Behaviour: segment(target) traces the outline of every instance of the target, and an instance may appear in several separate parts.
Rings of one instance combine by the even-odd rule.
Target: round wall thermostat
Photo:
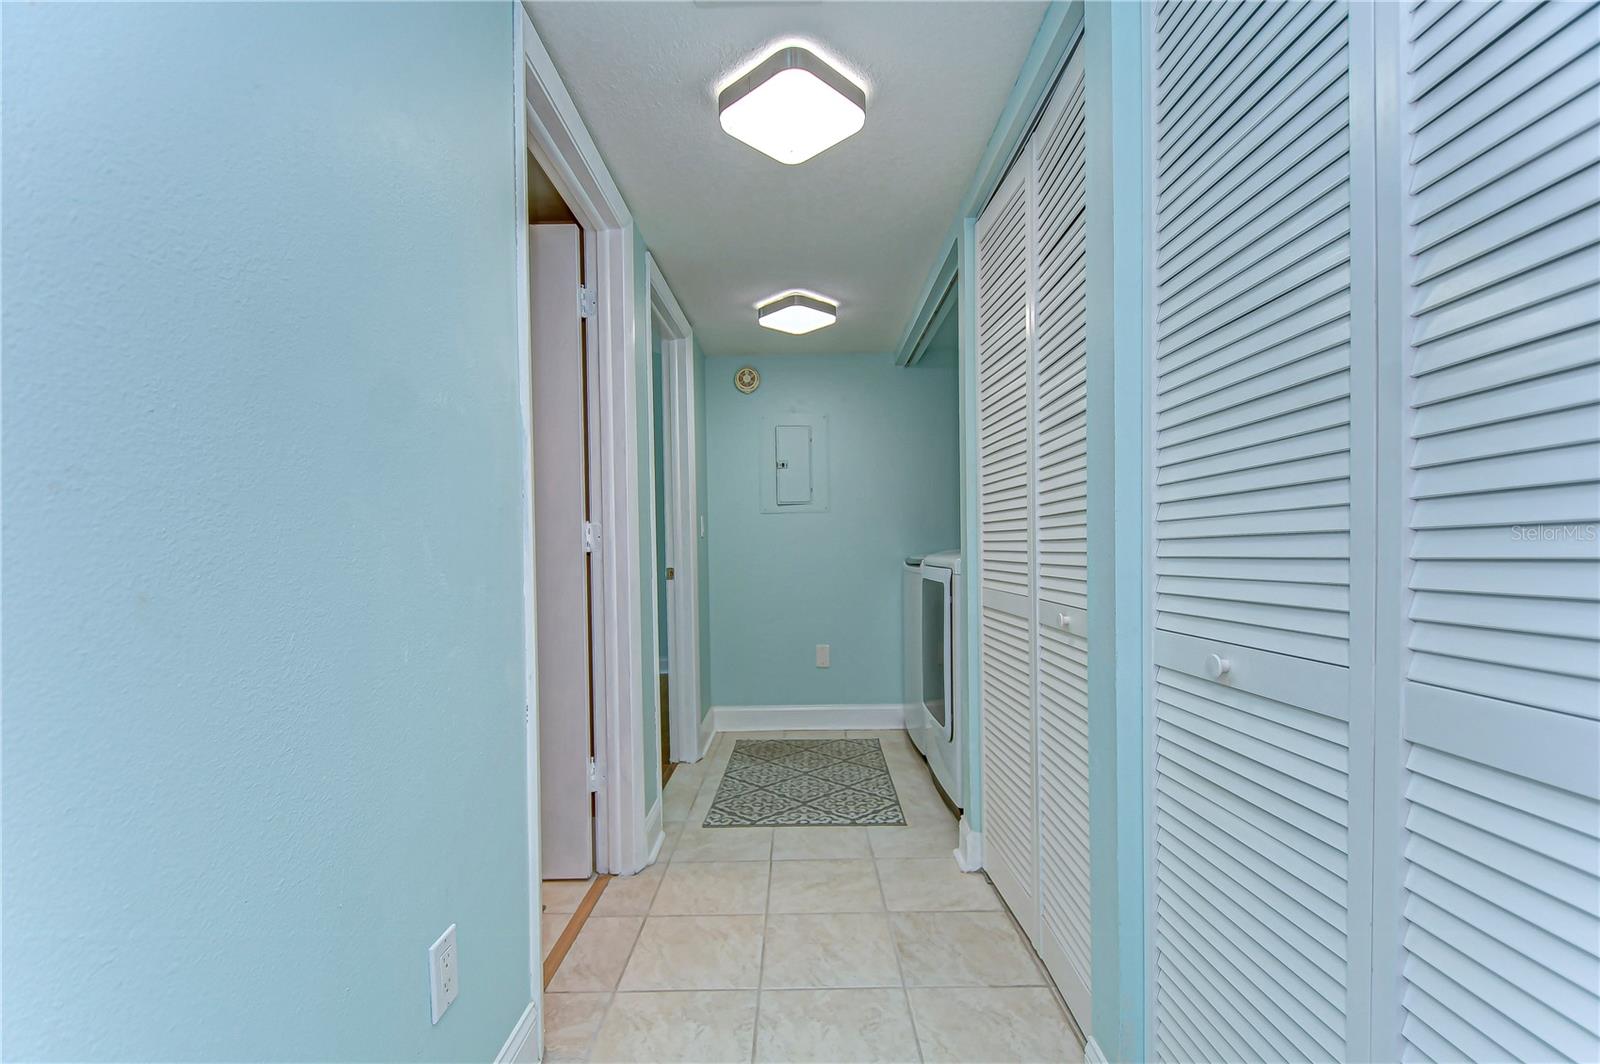
[[[757,370],[750,366],[744,366],[736,372],[734,383],[736,387],[740,392],[748,395],[752,393],[760,386],[760,376]]]

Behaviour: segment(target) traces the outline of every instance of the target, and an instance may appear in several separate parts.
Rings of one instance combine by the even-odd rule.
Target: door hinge
[[[597,312],[597,296],[594,290],[585,285],[580,285],[578,289],[578,305],[580,318],[591,319],[595,317]]]
[[[587,763],[587,786],[589,792],[594,793],[599,791],[601,779],[596,759],[590,757]]]
[[[596,522],[585,521],[583,527],[583,545],[585,553],[594,553],[599,547],[599,526]]]

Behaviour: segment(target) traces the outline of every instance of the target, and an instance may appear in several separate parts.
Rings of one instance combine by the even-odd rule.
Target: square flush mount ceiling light
[[[779,49],[720,92],[718,98],[721,126],[727,133],[785,164],[799,164],[859,131],[864,125],[866,99],[864,90],[803,46],[791,45]]]
[[[764,327],[796,335],[803,335],[834,324],[837,319],[837,304],[804,293],[790,292],[773,298],[757,307],[758,323]]]

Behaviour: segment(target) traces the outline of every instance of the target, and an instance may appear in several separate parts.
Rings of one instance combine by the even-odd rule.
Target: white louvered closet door
[[[1069,60],[1027,152],[1033,174],[1036,263],[1034,460],[1036,473],[1038,816],[1039,821],[1038,886],[1039,925],[1034,944],[1074,1013],[1084,1023],[1091,1014],[1088,779],[1087,537],[1086,533],[1087,439],[1085,305],[1086,204],[1083,67],[1080,51]]]
[[[1600,1060],[1600,543],[1600,77],[1600,11],[1592,4],[1422,4],[1399,15],[1403,176],[1402,319],[1404,435],[1408,437],[1406,583],[1394,638],[1404,639],[1398,792],[1403,800],[1395,883],[1401,997],[1390,1044],[1374,1046],[1376,1055],[1429,1060]]]
[[[1038,843],[1035,777],[1033,495],[1032,446],[1030,194],[1027,169],[1014,168],[976,224],[981,594],[981,735],[985,868],[1029,936],[1035,933],[1038,909],[1036,890]]]
[[[1366,292],[1352,298],[1351,31],[1347,5],[1167,3],[1154,12],[1154,559],[1153,926],[1152,1054],[1166,1061],[1341,1060],[1364,1055],[1366,996],[1359,929],[1370,892],[1370,856],[1356,802],[1370,801],[1370,780],[1352,787],[1352,734],[1370,734],[1370,645],[1351,641],[1353,622],[1370,631],[1371,611],[1352,596],[1352,565],[1371,571],[1371,508],[1352,515],[1352,500],[1371,497],[1371,421],[1353,433],[1352,376],[1371,382],[1371,343],[1353,339],[1351,306],[1372,303],[1369,258]]]

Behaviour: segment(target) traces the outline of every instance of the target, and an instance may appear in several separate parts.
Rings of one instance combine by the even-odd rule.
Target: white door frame
[[[527,727],[531,967],[537,990],[542,964],[537,940],[539,921],[537,734],[531,492],[530,325],[528,317],[526,153],[532,152],[584,229],[584,283],[595,296],[596,310],[588,327],[591,520],[599,527],[592,559],[591,602],[596,759],[600,779],[596,815],[596,871],[631,875],[647,863],[643,777],[644,746],[641,593],[638,425],[639,313],[634,221],[524,7],[519,4],[516,33],[520,58],[513,91],[525,118],[517,124],[516,194],[519,366],[524,433],[525,550],[526,696],[531,710]]]
[[[525,14],[516,22],[513,79],[516,108],[513,112],[514,138],[514,273],[516,280],[517,373],[520,419],[523,564],[524,580],[524,721],[528,851],[530,958],[530,997],[533,1002],[542,1001],[542,972],[540,875],[539,756],[538,730],[533,712],[537,702],[536,597],[532,470],[533,441],[531,380],[532,374],[531,283],[526,122],[521,119],[523,105]],[[535,1052],[542,1046],[542,1037],[537,1028],[533,1034]],[[509,1043],[498,1060],[518,1051]],[[543,1008],[533,1007],[536,1027]]]
[[[668,719],[671,734],[670,750],[675,762],[697,762],[702,755],[700,734],[701,682],[699,669],[698,528],[695,410],[696,388],[692,328],[655,261],[647,251],[647,277],[652,333],[660,322],[662,362],[663,468],[667,564],[675,570],[668,601],[670,700]],[[657,761],[662,760],[658,735]],[[652,592],[661,585],[653,581]]]

